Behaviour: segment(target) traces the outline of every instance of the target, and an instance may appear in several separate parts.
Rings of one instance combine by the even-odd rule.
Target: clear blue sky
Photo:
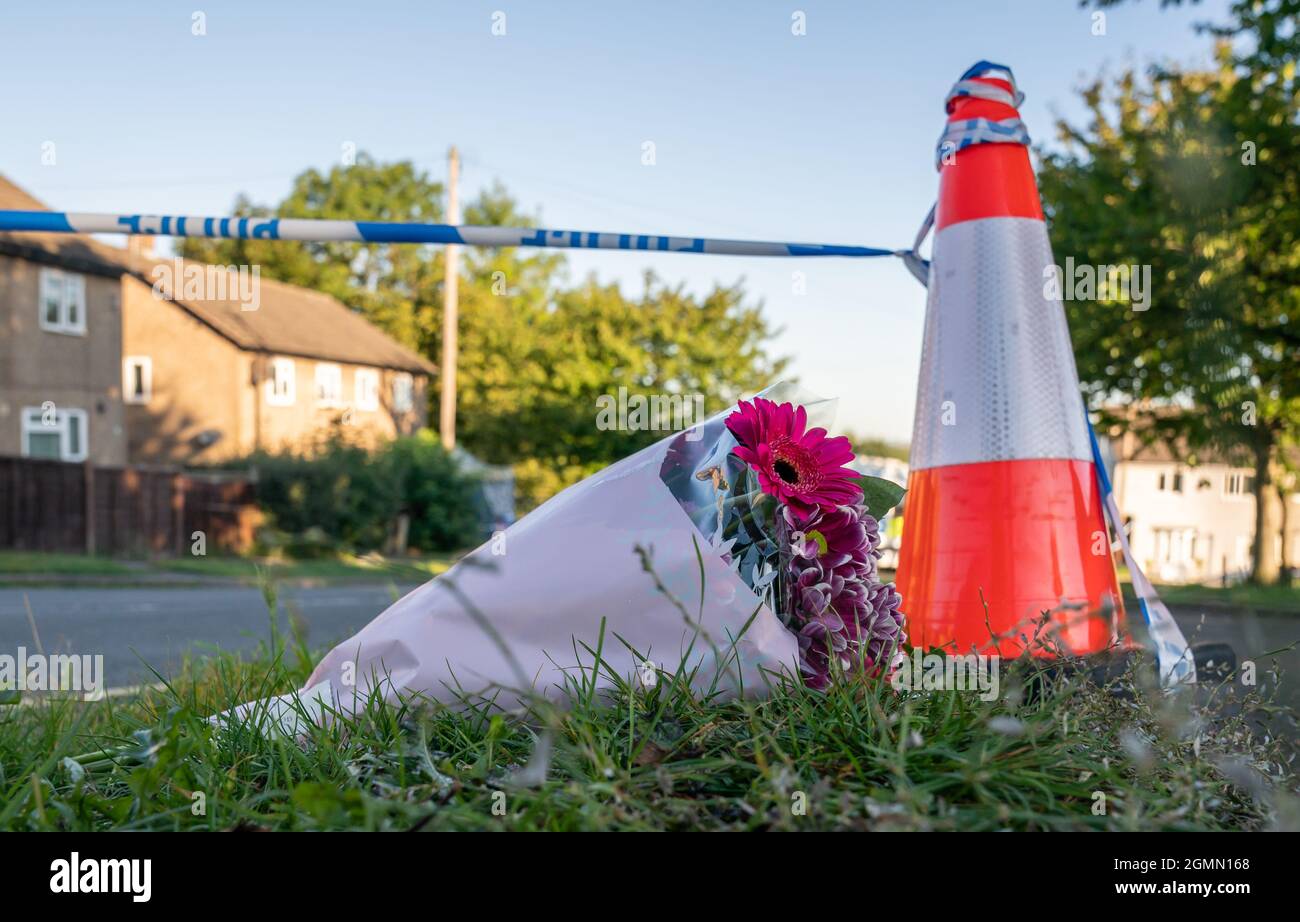
[[[1088,76],[1165,59],[1194,64],[1208,60],[1209,40],[1191,31],[1193,21],[1224,18],[1226,0],[1161,11],[1156,0],[1144,0],[1107,11],[1106,36],[1093,36],[1091,13],[1072,0],[952,0],[929,2],[535,2],[233,2],[43,2],[0,11],[0,170],[58,210],[222,214],[241,191],[270,204],[283,196],[298,171],[337,164],[345,141],[381,159],[412,159],[441,178],[449,143],[465,153],[464,198],[498,178],[550,227],[896,246],[908,244],[937,190],[932,151],[943,121],[941,103],[954,78],[979,58],[1011,64],[1027,97],[1022,112],[1034,139],[1050,140],[1055,116],[1078,117],[1077,89]],[[923,291],[896,260],[762,260],[749,258],[578,253],[569,258],[574,277],[594,271],[637,292],[645,267],[697,290],[739,278],[784,331],[777,342],[806,386],[841,400],[841,426],[902,440],[910,433],[924,305]],[[205,11],[207,35],[191,35],[191,12]],[[807,35],[791,35],[792,11],[806,12]],[[657,165],[641,165],[642,142],[656,143]],[[56,142],[57,165],[41,165],[42,143]],[[791,271],[806,271],[806,295],[793,294]],[[492,14],[506,13],[506,36],[491,35]]]

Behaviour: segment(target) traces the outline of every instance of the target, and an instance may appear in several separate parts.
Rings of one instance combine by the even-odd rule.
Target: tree
[[[210,263],[259,265],[264,276],[325,292],[360,312],[406,346],[429,355],[435,313],[440,313],[440,285],[443,274],[439,248],[427,245],[253,240],[218,240],[187,238],[181,246],[181,255]],[[235,215],[352,220],[440,222],[443,187],[408,161],[380,165],[362,152],[354,165],[333,167],[327,175],[310,168],[296,177],[290,194],[274,208],[256,205],[242,195],[235,204]]]
[[[667,434],[661,430],[600,428],[597,401],[603,397],[665,395],[702,398],[706,413],[716,412],[745,392],[769,384],[787,364],[765,352],[772,334],[759,305],[747,305],[740,283],[697,297],[647,275],[640,298],[628,298],[617,285],[601,285],[592,278],[566,289],[563,254],[544,250],[467,248],[461,264],[457,441],[488,462],[516,465],[521,504],[525,507]],[[437,362],[440,356],[443,264],[440,248],[413,245],[188,239],[181,253],[207,262],[257,264],[267,277],[322,290],[361,312],[395,338]],[[379,164],[362,154],[355,165],[299,174],[288,197],[273,208],[254,205],[242,196],[235,206],[238,215],[402,221],[438,221],[442,188],[408,162]],[[499,183],[482,191],[464,210],[467,224],[536,227]],[[435,407],[439,398],[436,381],[429,397]]]
[[[716,413],[744,393],[774,381],[788,363],[768,356],[765,348],[773,333],[758,306],[746,304],[741,286],[719,287],[698,298],[647,273],[641,297],[632,300],[616,285],[598,283],[593,277],[542,302],[510,295],[474,302],[462,336],[464,384],[458,420],[467,447],[485,459],[498,462],[529,459],[518,471],[525,503],[537,500],[667,435],[667,430],[631,426],[609,428],[601,425],[601,402],[670,396],[691,412]]]
[[[1241,1],[1233,5],[1234,25],[1209,29],[1217,35],[1214,70],[1193,73],[1166,66],[1152,68],[1145,80],[1130,71],[1108,86],[1097,80],[1082,92],[1092,120],[1085,126],[1057,125],[1064,152],[1044,152],[1040,183],[1057,257],[1091,265],[1151,266],[1152,289],[1147,310],[1136,310],[1133,301],[1066,301],[1081,379],[1096,406],[1117,396],[1183,407],[1187,412],[1158,414],[1150,434],[1199,446],[1247,449],[1253,462],[1256,515],[1253,580],[1275,582],[1279,570],[1274,541],[1281,525],[1276,480],[1285,474],[1286,450],[1300,433],[1300,161],[1295,157],[1300,100],[1295,71],[1300,45],[1294,26],[1299,0]]]

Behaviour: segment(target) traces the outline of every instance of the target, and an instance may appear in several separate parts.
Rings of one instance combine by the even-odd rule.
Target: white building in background
[[[850,466],[861,474],[885,479],[906,487],[909,471],[908,463],[895,458],[859,455]],[[893,570],[897,568],[898,552],[901,544],[902,520],[899,510],[895,510],[880,523],[880,528],[882,541],[879,549],[883,553],[878,563],[881,568]]]
[[[1153,580],[1168,582],[1219,580],[1226,574],[1231,580],[1250,573],[1255,515],[1252,472],[1219,463],[1188,467],[1179,464],[1129,460],[1117,463],[1114,475],[1116,498],[1124,517],[1135,557]]]
[[[1118,439],[1101,439],[1116,498],[1136,560],[1152,580],[1159,582],[1232,582],[1250,574],[1255,525],[1254,472],[1242,460],[1203,450],[1192,454],[1176,451],[1163,441],[1144,446],[1131,432]],[[1300,492],[1287,496],[1286,520],[1288,531],[1284,545],[1281,533],[1274,537],[1281,560],[1293,568],[1300,559]]]

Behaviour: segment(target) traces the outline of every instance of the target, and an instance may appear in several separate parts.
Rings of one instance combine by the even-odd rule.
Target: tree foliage
[[[182,255],[209,263],[259,265],[264,276],[325,292],[361,313],[408,347],[428,354],[439,308],[443,271],[438,249],[432,246],[329,241],[213,240],[188,237],[181,248]],[[362,153],[354,165],[333,167],[327,174],[310,168],[297,177],[288,196],[274,208],[255,204],[242,195],[235,204],[234,215],[350,220],[436,222],[442,220],[442,186],[408,161],[381,165]]]
[[[647,275],[637,297],[591,277],[569,286],[562,254],[542,250],[466,248],[460,265],[457,442],[488,462],[515,464],[524,507],[667,434],[663,431],[602,430],[597,424],[597,399],[605,395],[702,395],[706,413],[717,412],[745,392],[769,384],[787,364],[766,354],[773,333],[759,305],[748,304],[740,282],[697,296]],[[209,262],[259,264],[265,276],[325,291],[357,310],[402,342],[440,364],[444,266],[441,248],[411,245],[189,239],[182,254]],[[271,208],[239,199],[237,214],[389,221],[439,221],[442,187],[408,162],[381,164],[362,154],[355,165],[300,174],[286,200]],[[465,208],[465,223],[524,227],[536,225],[499,183],[485,189]],[[439,405],[439,381],[430,388],[431,406]]]
[[[1254,460],[1257,516],[1255,578],[1271,582],[1279,570],[1273,542],[1278,532],[1278,481],[1287,478],[1287,451],[1300,436],[1300,158],[1296,157],[1300,95],[1296,79],[1298,0],[1235,3],[1232,24],[1204,28],[1216,37],[1214,67],[1201,72],[1156,65],[1144,77],[1129,71],[1112,82],[1095,81],[1082,92],[1091,120],[1085,125],[1058,124],[1064,151],[1044,154],[1040,180],[1057,259],[1097,265],[1151,266],[1152,290],[1147,311],[1122,302],[1066,301],[1080,375],[1096,406],[1117,397],[1186,407],[1189,412],[1159,415],[1153,435],[1184,438],[1190,445],[1246,448]]]
[[[260,452],[238,462],[257,469],[257,500],[269,517],[270,535],[296,554],[382,550],[393,541],[399,516],[409,519],[408,546],[428,552],[464,549],[486,537],[476,479],[463,472],[430,432],[399,438],[377,447],[348,440],[342,431],[329,431],[301,451]]]

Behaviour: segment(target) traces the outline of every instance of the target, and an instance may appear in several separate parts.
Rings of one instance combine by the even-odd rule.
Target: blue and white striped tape
[[[954,85],[945,99],[945,109],[951,112],[951,104],[954,99],[967,96],[983,98],[998,102],[1017,108],[1023,103],[1025,96],[1018,88],[1011,67],[986,61],[980,61],[965,72]],[[1011,88],[1010,92],[974,78],[992,76],[1007,82]]]
[[[754,241],[657,235],[401,222],[376,222],[259,217],[221,217],[130,214],[99,214],[29,211],[0,211],[0,232],[118,233],[202,238],[433,244],[456,244],[489,247],[532,247],[615,250],[769,257],[839,257],[860,258],[904,255],[904,251],[847,245]]]
[[[1094,430],[1089,419],[1088,426],[1094,465],[1096,469],[1103,505],[1112,530],[1119,541],[1123,557],[1154,649],[1162,685],[1171,686],[1196,683],[1197,675],[1193,653],[1181,630],[1134,557]]]
[[[951,158],[964,149],[975,145],[987,143],[1010,143],[1029,146],[1030,138],[1024,124],[1017,118],[994,120],[983,118],[973,118],[954,122],[948,123],[936,146],[936,168],[941,168],[945,157]]]
[[[1027,129],[1019,118],[1011,117],[999,121],[980,117],[947,123],[936,145],[936,169],[940,169],[946,159],[971,146],[986,143],[1013,143],[1029,146],[1030,139]],[[945,110],[950,112],[953,100],[964,97],[982,98],[1018,108],[1024,99],[1024,95],[1018,88],[1012,71],[1009,67],[982,60],[967,70],[952,88],[945,100]],[[973,78],[993,76],[1008,82],[1011,92]]]

